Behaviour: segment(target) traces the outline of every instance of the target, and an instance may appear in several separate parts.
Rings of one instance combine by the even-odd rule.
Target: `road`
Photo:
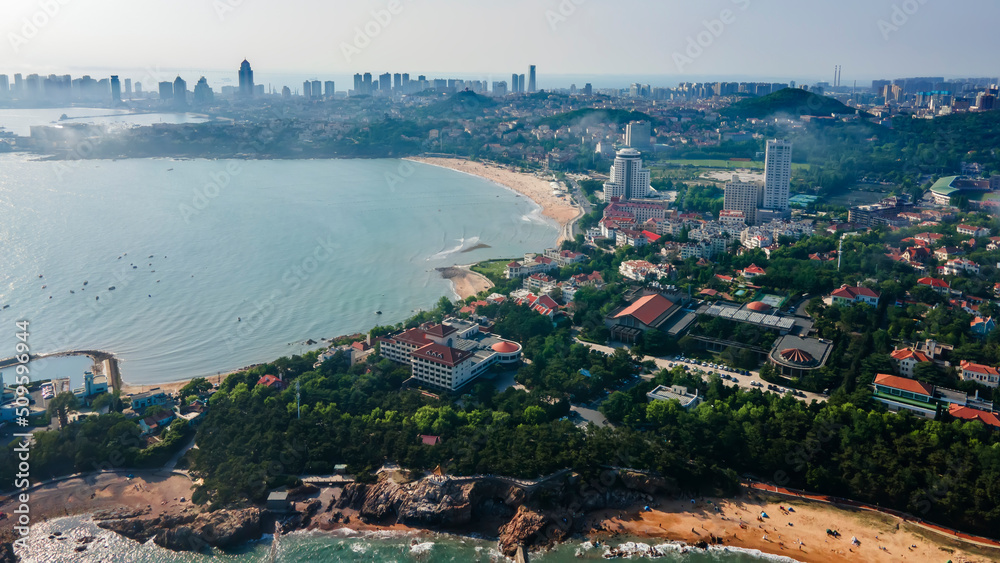
[[[750,371],[750,376],[738,375],[731,373],[722,375],[734,376],[739,380],[735,382],[729,379],[722,380],[724,384],[731,387],[736,386],[749,390],[756,388],[766,393],[775,393],[768,390],[769,383],[759,378],[759,371]],[[643,361],[654,361],[658,368],[669,370],[678,365],[682,365],[685,369],[704,376],[707,372],[716,371],[706,367],[697,366],[692,362],[684,363],[651,356],[644,356]],[[811,401],[825,402],[827,397],[815,393],[802,391],[803,396],[795,396],[795,398],[806,403],[811,403]],[[579,343],[608,354],[613,354],[617,348],[589,343],[581,340],[575,339]],[[641,377],[651,381],[655,376],[651,374],[645,374]],[[753,382],[760,385],[752,385]]]

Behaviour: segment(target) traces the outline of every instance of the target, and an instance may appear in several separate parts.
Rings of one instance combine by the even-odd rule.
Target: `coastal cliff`
[[[260,538],[262,533],[262,517],[265,512],[258,508],[246,508],[234,510],[223,510],[207,513],[197,514],[165,515],[150,519],[131,518],[99,521],[98,526],[142,543],[152,539],[156,545],[176,551],[201,551],[209,547],[229,548]]]

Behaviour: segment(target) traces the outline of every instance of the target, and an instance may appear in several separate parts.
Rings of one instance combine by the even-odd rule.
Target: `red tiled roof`
[[[516,261],[513,261],[506,266],[509,268],[519,268],[523,266],[518,262]]]
[[[908,349],[895,350],[891,355],[892,358],[897,360],[914,359],[918,362],[926,362],[931,361],[924,353]]]
[[[650,242],[654,242],[654,243],[660,239],[660,235],[658,235],[649,231],[643,229],[642,233]]]
[[[960,365],[962,369],[977,373],[988,375],[1000,375],[1000,372],[997,368],[981,364],[974,363],[963,360]]]
[[[621,318],[627,316],[632,316],[647,325],[651,325],[659,317],[672,307],[673,303],[658,293],[640,298],[617,314],[613,318]]]
[[[472,356],[472,353],[454,348],[435,343],[431,343],[411,352],[411,355],[417,357],[436,363],[442,364],[453,367]]]
[[[924,277],[926,278],[921,278],[916,282],[921,285],[927,285],[933,287],[941,288],[945,288],[949,287],[947,283],[943,280],[938,279],[930,277]]]
[[[422,330],[417,328],[412,328],[394,337],[395,340],[417,346],[422,346],[427,344],[431,341],[427,337],[426,333]]]
[[[869,288],[862,286],[849,286],[845,285],[831,293],[832,296],[853,300],[858,296],[878,299],[880,294]]]
[[[917,394],[929,396],[933,395],[933,387],[927,384],[915,380],[887,374],[877,374],[875,380],[875,384],[893,388]]]
[[[265,375],[259,379],[257,383],[259,385],[264,385],[270,387],[274,386],[276,383],[279,387],[283,386],[282,380],[277,377],[273,375]]]
[[[766,303],[759,301],[754,302],[750,303],[746,306],[749,310],[757,312],[766,312],[772,309],[772,307]]]
[[[541,295],[537,300],[535,304],[542,306],[548,309],[554,310],[559,307],[558,303],[549,296],[547,295]]]
[[[749,273],[754,274],[758,274],[762,275],[767,274],[765,270],[759,267],[754,264],[752,264],[744,270],[744,274]]]
[[[519,346],[515,343],[506,341],[502,341],[495,344],[491,347],[493,351],[503,354],[508,354],[519,351]]]
[[[441,439],[439,436],[425,435],[421,435],[421,440],[423,445],[429,445],[433,446],[441,443]]]
[[[435,324],[430,326],[423,329],[428,335],[436,337],[442,338],[456,332],[456,329],[450,326],[441,324]]]
[[[949,404],[949,414],[953,417],[969,421],[978,420],[985,424],[996,428],[1000,428],[1000,420],[995,414],[980,410],[968,407],[964,407],[956,404]]]

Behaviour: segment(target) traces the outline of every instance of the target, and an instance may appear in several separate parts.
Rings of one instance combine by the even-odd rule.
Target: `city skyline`
[[[628,0],[613,5],[585,0],[538,2],[515,0],[502,7],[468,6],[442,0],[429,0],[420,4],[397,0],[380,5],[318,4],[297,0],[275,7],[225,0],[209,3],[180,0],[167,5],[119,6],[108,0],[95,0],[84,8],[64,1],[48,15],[34,1],[14,0],[0,7],[7,73],[78,74],[84,69],[114,69],[123,76],[130,69],[202,69],[211,73],[232,68],[232,60],[250,59],[263,74],[348,75],[365,68],[425,74],[484,75],[500,77],[538,65],[538,89],[570,86],[550,81],[561,75],[692,77],[726,76],[831,81],[839,65],[842,84],[906,75],[989,76],[997,74],[984,60],[966,56],[970,52],[989,52],[990,23],[1000,14],[1000,6],[981,0],[955,6],[917,0],[880,4],[851,0],[802,12],[788,9],[791,2],[764,5],[748,0],[664,5]],[[606,25],[629,25],[634,40],[619,50],[595,37],[603,37]],[[516,43],[500,46],[481,37],[485,23],[492,29],[519,30]],[[286,23],[287,35],[269,33],[267,42],[251,39],[277,22]],[[181,43],[172,42],[178,28],[191,40]],[[129,25],[142,20],[157,21],[156,27]],[[169,52],[155,47],[171,41]],[[935,39],[934,49],[927,49],[929,36]]]

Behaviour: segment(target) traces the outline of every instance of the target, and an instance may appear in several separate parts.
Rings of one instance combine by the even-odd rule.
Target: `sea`
[[[522,256],[554,245],[559,229],[530,199],[482,178],[406,160],[198,160],[152,159],[45,161],[26,153],[0,154],[0,337],[0,358],[15,355],[15,321],[29,321],[29,349],[36,354],[95,349],[116,353],[126,382],[143,385],[214,375],[316,348],[306,342],[366,331],[374,326],[400,323],[420,310],[433,308],[441,297],[457,298],[451,285],[435,268]],[[81,370],[63,360],[38,361],[32,375],[39,379]],[[19,110],[17,128],[44,123],[66,110]],[[13,123],[0,113],[0,127]]]
[[[356,563],[437,563],[442,562],[489,563],[510,561],[498,551],[495,540],[436,533],[376,532],[360,533],[347,529],[325,532],[312,531],[296,532],[276,538],[270,535],[230,552],[215,551],[210,554],[178,553],[156,546],[152,541],[142,544],[97,527],[89,516],[72,516],[32,525],[27,549],[19,552],[24,563],[76,562],[81,563],[195,563],[199,562],[268,563]],[[572,539],[548,551],[530,554],[530,561],[544,563],[567,563],[573,561],[603,561],[610,546],[633,554],[620,560],[692,563],[747,563],[767,561],[794,563],[794,559],[734,548],[713,547],[708,550],[689,549],[663,541],[620,538],[611,543],[598,545],[582,539]],[[662,554],[655,557],[644,556],[651,548]],[[86,550],[78,552],[77,548],[85,545]]]

